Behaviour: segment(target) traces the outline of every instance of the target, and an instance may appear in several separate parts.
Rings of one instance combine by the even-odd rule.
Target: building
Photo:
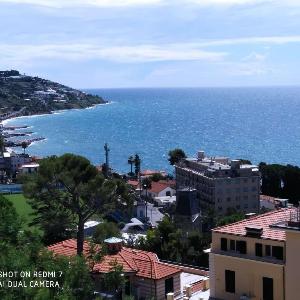
[[[29,164],[20,165],[22,166],[19,168],[20,173],[23,174],[28,174],[37,173],[39,168],[39,164],[37,163],[31,163]]]
[[[212,245],[209,259],[210,275],[210,299],[236,300],[234,299],[269,300],[296,300],[300,299],[300,289],[298,272],[300,268],[300,259],[299,255],[300,247],[300,210],[295,208],[284,208],[273,211],[234,223],[213,229],[212,234]]]
[[[146,196],[153,198],[157,197],[174,196],[176,193],[176,186],[175,181],[171,180],[161,180],[157,182],[153,181],[151,183],[151,188],[147,189],[147,191],[144,187],[141,192],[142,196]],[[134,189],[138,194],[140,191],[140,186],[139,181],[135,180],[128,180],[127,183],[134,188]]]
[[[0,156],[0,170],[1,170],[6,173],[6,175],[10,177],[14,177],[19,169],[22,165],[30,163],[33,159],[27,154],[19,154],[12,151],[13,152],[4,152],[2,156]]]
[[[199,202],[197,198],[197,193],[196,189],[185,188],[177,190],[177,195],[175,215],[174,218],[177,225],[184,230],[201,230],[201,218]]]
[[[197,191],[197,197],[200,201],[200,205],[202,210],[209,208],[213,208],[217,214],[222,215],[235,211],[247,213],[259,211],[260,177],[260,173],[258,167],[254,165],[244,164],[238,160],[231,160],[226,157],[206,157],[203,151],[199,151],[196,158],[187,158],[175,165],[176,179],[176,185],[177,189],[186,188],[195,188]]]
[[[272,210],[286,207],[291,206],[293,205],[288,203],[288,199],[283,199],[265,195],[260,195],[260,209],[263,210]]]
[[[116,262],[123,267],[124,275],[126,279],[126,285],[124,289],[125,294],[131,294],[137,299],[153,299],[162,300],[166,299],[166,295],[169,294],[170,299],[183,296],[187,287],[191,295],[202,291],[208,288],[208,272],[203,270],[195,269],[184,267],[170,263],[160,261],[155,253],[130,248],[122,246],[122,240],[117,238],[110,238],[104,241],[108,248],[108,252],[101,261],[94,264],[91,273],[96,285],[98,293],[104,293],[101,283],[105,274],[111,271],[113,262]],[[77,244],[75,239],[70,239],[47,247],[48,249],[58,255],[72,256],[76,255]],[[84,254],[87,255],[89,251],[89,242],[84,242]]]
[[[164,207],[170,207],[171,205],[176,203],[176,196],[164,196],[160,197],[156,197],[154,198],[154,202],[157,206]]]
[[[146,195],[147,193],[148,197],[154,198],[156,197],[173,196],[176,194],[175,183],[172,181],[160,181],[156,182],[152,181],[151,184],[151,188],[146,191],[145,188],[142,193],[144,195]]]

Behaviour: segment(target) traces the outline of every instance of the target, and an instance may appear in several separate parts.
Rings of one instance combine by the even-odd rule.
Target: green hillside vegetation
[[[23,194],[13,194],[9,195],[4,195],[4,198],[8,200],[12,203],[15,208],[17,213],[21,219],[22,219],[23,223],[22,225],[24,229],[28,229],[30,221],[31,222],[33,218],[34,217],[30,214],[34,211],[33,210],[27,201]]]
[[[11,71],[0,71],[0,115],[3,120],[4,118],[4,114],[17,112],[21,110],[20,115],[28,115],[44,113],[49,113],[52,111],[64,109],[83,108],[106,102],[99,96],[87,94],[81,91],[45,79],[25,75],[21,75],[18,71],[13,70]]]

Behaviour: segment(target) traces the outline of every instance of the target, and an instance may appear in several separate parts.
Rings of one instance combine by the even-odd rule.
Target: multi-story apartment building
[[[245,300],[249,299],[254,300],[296,300],[300,299],[300,286],[298,273],[300,269],[300,259],[299,255],[300,247],[300,210],[295,208],[283,208],[238,222],[213,229],[212,234],[212,246],[209,260],[210,268],[210,299],[235,300],[241,299]]]
[[[260,177],[260,173],[258,167],[254,165],[243,164],[238,160],[231,160],[226,157],[206,157],[203,151],[199,151],[196,158],[187,158],[175,165],[176,179],[176,183],[177,189],[184,188],[196,188],[197,194],[202,209],[209,207],[214,209],[217,214],[223,215],[231,211],[239,211],[247,213],[259,211]]]

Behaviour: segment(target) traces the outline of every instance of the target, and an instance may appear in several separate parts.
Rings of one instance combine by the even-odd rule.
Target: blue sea
[[[300,87],[273,87],[271,88],[201,88],[105,89],[89,90],[88,92],[100,95],[111,103],[104,105],[100,105],[90,109],[66,111],[50,115],[27,117],[10,120],[8,125],[27,125],[35,132],[34,136],[44,136],[46,140],[32,144],[28,149],[29,154],[45,156],[54,154],[58,155],[68,152],[79,154],[88,157],[94,164],[100,164],[104,162],[104,142],[108,143],[111,149],[110,154],[110,163],[115,170],[123,172],[129,172],[128,156],[138,153],[142,160],[142,169],[157,169],[172,172],[167,160],[169,150],[178,147],[183,149],[189,156],[194,156],[198,150],[203,150],[210,155],[222,155],[231,157],[248,159],[255,163],[262,162],[300,165]]]

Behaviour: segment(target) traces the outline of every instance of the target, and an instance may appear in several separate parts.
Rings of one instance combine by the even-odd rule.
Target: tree
[[[0,240],[3,241],[16,242],[17,240],[18,233],[21,228],[21,222],[17,213],[12,203],[1,195],[0,196],[0,221],[1,219],[0,226]]]
[[[138,176],[141,170],[141,160],[138,154],[136,154],[134,158],[135,171],[135,175]]]
[[[168,156],[169,154],[169,156],[168,160],[171,165],[173,165],[179,162],[183,159],[186,158],[186,154],[185,153],[182,149],[176,148],[174,149],[169,151]]]
[[[152,182],[151,178],[147,177],[145,177],[142,181],[142,185],[143,189],[149,190],[149,188],[150,190],[152,186]]]
[[[125,278],[123,268],[122,264],[121,266],[115,259],[110,265],[111,267],[109,272],[104,275],[104,284],[106,289],[115,293],[118,295],[123,290],[125,283]]]
[[[23,152],[25,155],[25,151],[28,146],[28,143],[25,141],[24,140],[21,144],[21,147],[23,148]]]
[[[105,179],[89,161],[83,157],[70,154],[66,154],[60,157],[52,156],[41,161],[39,170],[37,174],[28,177],[23,187],[26,196],[30,199],[30,203],[35,211],[35,217],[34,221],[37,225],[43,220],[50,220],[51,214],[53,218],[58,215],[64,212],[69,224],[70,229],[76,225],[77,237],[77,254],[81,255],[83,251],[84,235],[84,223],[97,212],[104,212],[112,205],[115,199],[116,195],[115,191],[116,187],[112,180]]]
[[[112,222],[103,222],[97,226],[93,235],[93,240],[95,243],[102,244],[105,239],[112,237],[121,237],[121,233],[120,230],[116,224]]]
[[[163,180],[166,178],[160,173],[156,173],[152,175],[151,178],[151,179],[153,182],[157,182],[161,180]]]
[[[1,133],[0,136],[0,154],[3,155],[3,153],[5,150],[5,141],[3,136],[2,135]]]
[[[132,176],[134,174],[133,171],[133,165],[135,161],[133,156],[131,156],[133,155],[129,156],[128,161],[129,166],[130,164],[130,171],[129,175]]]

